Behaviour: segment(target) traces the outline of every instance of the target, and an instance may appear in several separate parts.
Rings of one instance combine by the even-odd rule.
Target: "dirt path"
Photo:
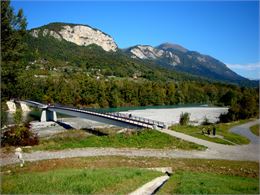
[[[178,137],[183,139],[189,141],[203,145],[207,146],[209,148],[204,151],[198,151],[168,150],[142,149],[130,149],[126,148],[122,149],[112,148],[94,148],[74,149],[70,149],[58,151],[40,151],[29,153],[25,153],[24,156],[25,161],[35,161],[47,159],[67,158],[78,157],[103,156],[131,156],[152,157],[156,157],[160,158],[164,157],[171,158],[187,158],[210,159],[222,159],[231,160],[254,161],[259,161],[259,140],[257,143],[253,142],[247,145],[236,146],[232,146],[224,145],[213,143],[180,133],[169,130],[161,130],[161,131],[170,135]],[[9,155],[5,157],[2,156],[1,162],[0,164],[3,165],[18,163],[18,159],[16,159],[14,155]],[[242,131],[241,128],[245,131],[250,131],[248,127],[260,121],[254,121],[255,123],[252,122],[232,128],[232,131]]]

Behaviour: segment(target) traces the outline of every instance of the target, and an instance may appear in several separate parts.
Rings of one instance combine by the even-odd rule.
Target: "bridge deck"
[[[90,109],[81,109],[68,107],[57,105],[48,105],[33,101],[27,100],[26,101],[22,101],[24,102],[31,106],[37,107],[42,109],[46,109],[51,111],[55,111],[59,113],[67,113],[70,115],[75,116],[79,116],[79,114],[85,114],[102,118],[107,121],[108,120],[110,120],[129,124],[133,126],[145,128],[165,128],[165,124],[162,122],[131,115],[124,114],[116,112],[112,113],[102,112],[96,110]]]

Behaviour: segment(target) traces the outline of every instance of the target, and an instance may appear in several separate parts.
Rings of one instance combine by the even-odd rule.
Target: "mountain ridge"
[[[80,46],[87,46],[91,44],[95,44],[100,46],[106,51],[115,51],[119,48],[111,36],[105,33],[100,30],[87,25],[80,24],[64,23],[54,22],[56,23],[50,23],[37,28],[34,28],[28,31],[33,36],[37,38],[39,36],[52,36],[57,39],[60,40],[64,39],[67,41],[72,42]]]
[[[196,51],[191,51],[178,44],[166,42],[157,46],[145,45],[137,45],[123,49],[119,48],[113,38],[100,30],[84,24],[78,24],[58,22],[54,22],[39,27],[30,29],[28,32],[34,38],[50,36],[56,39],[71,42],[79,46],[89,46],[93,44],[101,47],[105,52],[115,52],[120,51],[132,58],[138,59],[145,63],[152,63],[168,69],[171,71],[177,71],[186,73],[201,77],[215,80],[223,82],[229,82],[235,84],[246,83],[250,83],[250,80],[239,75],[230,69],[222,62],[208,55],[201,54]]]

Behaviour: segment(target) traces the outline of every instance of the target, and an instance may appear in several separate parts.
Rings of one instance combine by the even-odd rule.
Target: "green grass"
[[[210,128],[212,131],[213,126],[212,125],[204,126],[185,126],[177,125],[171,126],[171,129],[175,131],[184,133],[198,138],[217,143],[230,145],[237,144],[248,144],[250,141],[245,137],[229,132],[230,128],[234,127],[234,126],[242,124],[246,122],[248,122],[248,120],[244,120],[242,121],[238,121],[230,123],[225,123],[217,124],[215,125],[216,129],[216,135],[219,135],[224,137],[222,138],[215,137],[211,137],[202,134],[202,130],[204,127],[207,131],[207,128]]]
[[[168,181],[162,188],[159,192],[159,194],[259,194],[259,182],[257,178],[249,178],[237,176],[222,175],[218,175],[214,173],[198,173],[182,171],[177,171]]]
[[[96,135],[88,136],[72,136],[74,131],[70,131],[70,136],[60,136],[53,138],[45,140],[40,141],[40,145],[33,147],[32,150],[60,150],[70,148],[98,147],[103,147],[126,148],[142,148],[165,149],[177,149],[192,150],[190,149],[202,150],[206,149],[206,147],[182,140],[154,130],[143,130],[127,134],[115,134],[104,136],[94,136]],[[75,133],[79,133],[78,129]]]
[[[161,173],[147,170],[143,170],[136,168],[102,168],[98,169],[62,169],[50,171],[42,172],[21,173],[8,175],[4,175],[2,178],[2,183],[1,194],[29,194],[33,193],[48,194],[118,194],[125,194],[133,191],[140,186],[163,174]]]
[[[30,193],[26,188],[27,192],[21,190],[25,188],[20,186],[29,182],[29,190],[36,189],[38,193],[54,194],[75,193],[79,193],[86,187],[85,193],[112,194],[119,193],[124,194],[129,193],[138,187],[158,176],[157,175],[151,176],[149,179],[146,173],[147,171],[139,168],[158,167],[171,167],[174,172],[172,176],[159,191],[159,193],[166,194],[181,193],[185,194],[200,193],[231,193],[235,194],[242,193],[253,193],[258,194],[259,190],[259,186],[258,182],[259,176],[259,163],[255,162],[220,160],[196,159],[176,159],[149,157],[131,157],[110,156],[94,157],[75,158],[46,160],[31,162],[26,162],[25,166],[22,168],[15,164],[3,166],[1,170],[3,175],[1,175],[2,181],[2,189],[1,194],[6,193],[21,193],[26,194]],[[96,188],[104,188],[97,191],[88,192]],[[57,190],[61,188],[68,189],[68,192]],[[122,178],[122,180],[115,180],[114,176]],[[86,179],[83,174],[88,174]],[[48,180],[44,185],[46,177]],[[140,171],[142,176],[138,176]],[[17,183],[17,187],[13,186]]]
[[[251,132],[258,136],[259,136],[260,125],[258,124],[255,125],[250,127]]]

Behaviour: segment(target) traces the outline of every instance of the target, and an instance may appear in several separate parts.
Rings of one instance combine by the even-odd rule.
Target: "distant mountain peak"
[[[51,23],[47,25],[37,28],[31,30],[30,33],[32,36],[37,38],[40,36],[50,36],[60,41],[63,40],[74,43],[80,46],[87,46],[93,44],[95,44],[101,47],[106,51],[115,51],[118,49],[117,45],[111,36],[108,35],[99,30],[87,25],[66,23],[54,22],[56,23]]]
[[[161,44],[158,46],[156,47],[159,49],[168,50],[170,49],[180,51],[186,53],[188,50],[189,52],[189,50],[185,48],[180,45],[166,42],[166,43]]]

